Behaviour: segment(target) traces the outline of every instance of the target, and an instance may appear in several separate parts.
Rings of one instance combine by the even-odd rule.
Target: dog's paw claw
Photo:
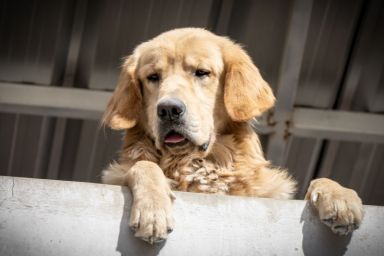
[[[333,224],[335,220],[332,218],[327,218],[325,219],[321,219],[322,222],[328,226],[332,226],[332,224]]]
[[[133,223],[135,224],[130,224],[129,226],[132,231],[135,232],[137,231],[139,227],[139,223]]]
[[[335,225],[331,227],[332,231],[337,234],[340,235],[347,235],[354,231],[354,230],[358,228],[358,226],[354,223],[352,223],[348,225]]]
[[[146,242],[148,242],[150,244],[160,243],[165,241],[167,239],[163,237],[158,237],[150,236],[148,237],[138,237],[140,238]]]

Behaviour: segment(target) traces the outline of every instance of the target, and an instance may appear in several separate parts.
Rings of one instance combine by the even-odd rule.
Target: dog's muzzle
[[[160,101],[157,105],[157,114],[160,123],[159,128],[160,128],[159,133],[165,145],[171,147],[181,146],[187,144],[189,140],[187,135],[184,131],[184,123],[183,118],[186,111],[186,107],[183,102],[176,98],[168,98]]]
[[[159,135],[161,139],[161,143],[168,147],[179,147],[184,146],[190,142],[195,143],[187,127],[185,127],[185,120],[186,107],[184,103],[180,100],[176,98],[168,98],[160,101],[157,105],[157,115],[159,119]],[[196,145],[200,151],[204,152],[208,149],[210,142],[210,137],[207,142],[200,145]]]

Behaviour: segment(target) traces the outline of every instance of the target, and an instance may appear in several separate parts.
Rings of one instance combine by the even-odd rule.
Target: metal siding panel
[[[2,12],[4,16],[0,25],[0,78],[4,81],[23,82],[43,84],[50,84],[53,78],[56,58],[60,51],[64,50],[61,48],[63,39],[56,36],[66,28],[62,26],[63,19],[66,17],[67,7],[72,2],[63,0],[59,1],[22,1],[6,1],[3,5],[4,10]]]
[[[297,91],[296,105],[308,106],[322,108],[328,108],[332,107],[339,87],[350,48],[352,38],[361,5],[361,1],[335,1],[329,0],[327,1],[315,1],[313,6],[311,22],[307,41],[305,51],[298,92]]]
[[[0,175],[7,175],[12,172],[9,170],[10,166],[10,162],[12,158],[12,155],[14,139],[17,127],[17,115],[0,113],[0,169]]]
[[[384,205],[384,191],[383,187],[384,179],[384,145],[377,145],[375,149],[372,154],[372,162],[371,167],[369,170],[362,194],[363,199],[365,204],[371,204]]]
[[[363,67],[360,83],[361,92],[365,97],[367,109],[372,112],[384,112],[384,37],[384,3],[381,1],[375,1],[371,8],[378,8],[375,11],[375,17],[371,17],[374,15],[370,15],[373,11],[367,14],[367,18],[371,20],[371,28],[372,32],[369,36],[369,45],[367,48],[367,61]]]
[[[34,83],[45,85],[60,82],[61,64],[65,57],[68,38],[68,33],[71,22],[71,9],[73,1],[53,1],[36,0],[34,1],[3,1],[1,6],[3,14],[1,18],[0,27],[0,79],[4,81]],[[48,166],[52,132],[52,119],[33,116],[13,115],[19,120],[13,149],[9,148],[9,160],[8,174],[32,177],[46,177]],[[4,135],[12,137],[12,132]]]
[[[373,34],[370,38],[370,44],[364,49],[366,52],[366,57],[363,64],[360,77],[358,91],[354,99],[353,104],[354,108],[361,109],[372,112],[384,112],[384,38],[384,3],[380,14],[381,18],[377,21],[377,25]]]
[[[342,142],[336,154],[335,158],[336,160],[333,165],[330,171],[330,175],[329,177],[345,185],[348,185],[351,175],[353,169],[356,163],[359,156],[359,151],[360,143],[350,142]]]
[[[88,181],[95,182],[100,182],[101,172],[104,169],[111,163],[118,158],[118,153],[121,147],[122,143],[122,131],[114,131],[110,129],[104,129],[100,128],[102,129],[98,129],[96,149],[95,150],[92,165],[89,172]]]
[[[227,35],[234,39],[245,47],[248,52],[259,69],[263,77],[268,81],[272,88],[276,89],[279,69],[284,47],[291,11],[292,1],[280,1],[276,0],[270,1],[251,1],[234,1],[232,13],[228,28]]]
[[[34,167],[33,177],[38,178],[45,178],[47,174],[49,163],[49,155],[51,148],[52,141],[53,135],[53,126],[54,128],[53,118],[43,117],[41,121],[40,131],[39,138],[37,146],[36,155],[36,161]]]
[[[310,182],[313,178],[316,170],[316,166],[321,148],[322,143],[320,140],[305,138],[292,137],[288,153],[286,165],[289,172],[297,180],[298,184],[298,190],[296,196],[299,199],[303,199]]]
[[[333,148],[334,157],[333,161],[323,162],[327,166],[322,166],[321,171],[318,175],[318,177],[329,177],[339,182],[343,185],[356,190],[360,195],[365,203],[384,205],[384,190],[381,184],[384,182],[383,167],[383,155],[384,145],[379,145],[362,143],[348,142],[338,143],[336,148]]]
[[[318,174],[318,177],[329,177],[339,182],[343,185],[351,188],[357,191],[360,195],[365,203],[374,204],[384,204],[384,197],[377,196],[384,194],[384,190],[381,184],[384,180],[384,178],[381,173],[383,172],[383,161],[382,159],[383,145],[379,145],[363,143],[347,142],[342,142],[338,143],[332,142],[328,146],[326,152],[329,156],[322,161],[322,165]],[[328,157],[332,154],[333,158]]]
[[[361,23],[350,63],[347,67],[345,82],[342,94],[337,103],[337,108],[358,111],[369,111],[380,110],[380,105],[375,105],[375,101],[382,101],[383,95],[379,93],[383,87],[382,78],[384,61],[383,34],[383,25],[384,3],[379,0],[368,1]],[[384,204],[384,197],[380,197],[384,192],[384,188],[378,184],[384,180],[381,174],[383,168],[377,163],[381,161],[382,156],[378,157],[378,152],[382,152],[383,145],[379,145],[363,143],[353,143],[330,141],[327,145],[319,170],[318,177],[335,177],[343,184],[355,189],[362,195],[363,201],[375,204]],[[355,153],[351,154],[354,149]]]
[[[282,59],[280,66],[280,70],[278,79],[276,97],[277,98],[275,107],[272,111],[272,119],[275,124],[274,127],[275,132],[271,134],[268,146],[267,155],[271,162],[276,165],[285,166],[287,153],[287,145],[288,139],[287,126],[289,125],[294,107],[294,103],[298,86],[300,71],[303,65],[304,46],[306,41],[310,19],[310,14],[312,7],[312,1],[304,0],[296,0],[293,5],[293,9],[291,18],[289,22],[289,27],[286,42]]]
[[[366,189],[368,177],[370,176],[370,170],[372,169],[372,165],[374,156],[377,149],[377,144],[373,144],[361,143],[359,149],[357,161],[351,170],[351,175],[349,181],[349,185],[355,189],[358,194],[363,194]]]
[[[90,70],[89,87],[96,89],[111,89],[115,88],[122,58],[130,54],[136,45],[151,38],[156,35],[162,32],[173,28],[189,26],[206,27],[211,23],[210,16],[212,1],[180,1],[170,0],[166,1],[140,0],[133,0],[131,1],[125,1],[113,2],[107,1],[103,2],[99,18],[99,27],[93,32],[97,33],[94,60],[91,64]]]
[[[96,138],[96,134],[98,126],[98,123],[94,121],[82,121],[81,130],[79,136],[79,142],[76,155],[73,161],[75,162],[72,179],[78,181],[87,181],[89,176],[89,172],[91,171],[94,159],[94,154],[97,142]]]
[[[38,116],[19,115],[19,120],[17,124],[17,134],[15,138],[14,150],[12,159],[10,159],[11,163],[10,171],[11,171],[13,176],[28,177],[33,177],[35,171],[36,161],[38,161],[38,147],[40,136],[40,131],[42,123],[42,118]]]
[[[59,118],[57,118],[53,119],[53,126],[54,124],[51,146],[50,151],[48,154],[49,160],[47,170],[46,178],[51,179],[58,179],[59,175],[60,163],[62,155],[63,145],[65,137],[66,122],[65,119]]]
[[[86,14],[84,22],[84,29],[82,34],[77,66],[74,79],[74,83],[77,87],[86,88],[88,87],[90,77],[91,67],[93,64],[96,52],[97,40],[99,25],[100,21],[99,17],[102,9],[101,0],[95,0],[90,3],[87,6]]]
[[[58,179],[67,180],[72,180],[74,173],[75,161],[77,153],[79,147],[79,143],[80,133],[82,125],[82,121],[74,119],[67,119],[66,124],[65,134],[64,141],[62,148],[62,152],[60,160],[59,170],[59,174]]]
[[[106,128],[100,127],[99,122],[93,121],[83,121],[83,122],[79,139],[79,144],[76,158],[74,159],[75,163],[74,171],[72,179],[77,181],[100,182],[101,171],[117,157],[117,153],[120,148],[122,136],[121,132],[112,131]]]

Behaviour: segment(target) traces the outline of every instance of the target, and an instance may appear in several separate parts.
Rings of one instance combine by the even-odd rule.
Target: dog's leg
[[[341,235],[346,235],[358,228],[361,223],[364,214],[363,209],[362,201],[354,190],[346,188],[336,182],[326,178],[320,178],[312,181],[308,189],[305,199],[309,200],[311,203],[318,211],[321,221],[331,228],[334,233]]]
[[[167,234],[173,230],[174,222],[172,214],[172,202],[175,198],[162,171],[158,165],[149,161],[138,161],[126,171],[127,166],[117,164],[111,165],[110,169],[103,172],[103,182],[124,185],[128,185],[132,192],[133,196],[133,200],[130,217],[129,224],[135,233],[135,236],[140,238],[152,244],[163,241],[167,238]]]

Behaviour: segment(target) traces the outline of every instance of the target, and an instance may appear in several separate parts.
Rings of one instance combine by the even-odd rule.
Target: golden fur
[[[131,188],[134,200],[129,224],[135,229],[137,236],[151,243],[163,240],[173,227],[171,204],[173,197],[171,190],[263,197],[285,199],[293,198],[296,184],[285,170],[273,167],[264,157],[258,137],[250,125],[251,120],[273,106],[275,99],[270,87],[263,79],[250,58],[242,48],[227,38],[217,36],[203,29],[188,28],[172,30],[138,46],[133,53],[125,60],[117,87],[107,107],[103,121],[114,129],[125,129],[124,142],[119,161],[113,164],[103,172],[103,183],[127,185]],[[306,195],[316,207],[327,208],[333,206],[332,191],[337,191],[337,196],[347,196],[351,203],[345,206],[345,214],[353,217],[338,222],[333,211],[325,213],[320,209],[320,216],[326,218],[325,223],[330,225],[335,232],[348,233],[358,226],[362,218],[362,209],[361,200],[333,181],[327,179],[312,183],[309,193],[315,190],[319,198],[324,194],[330,195],[327,205],[323,207],[317,198]],[[160,102],[175,97],[185,104],[187,110],[184,116],[182,128],[183,133],[188,139],[188,143],[179,147],[169,147],[164,144],[163,129],[156,110]],[[196,75],[197,70],[208,71],[207,75]],[[316,186],[333,188],[331,191],[316,189]],[[201,145],[207,145],[203,150]]]

